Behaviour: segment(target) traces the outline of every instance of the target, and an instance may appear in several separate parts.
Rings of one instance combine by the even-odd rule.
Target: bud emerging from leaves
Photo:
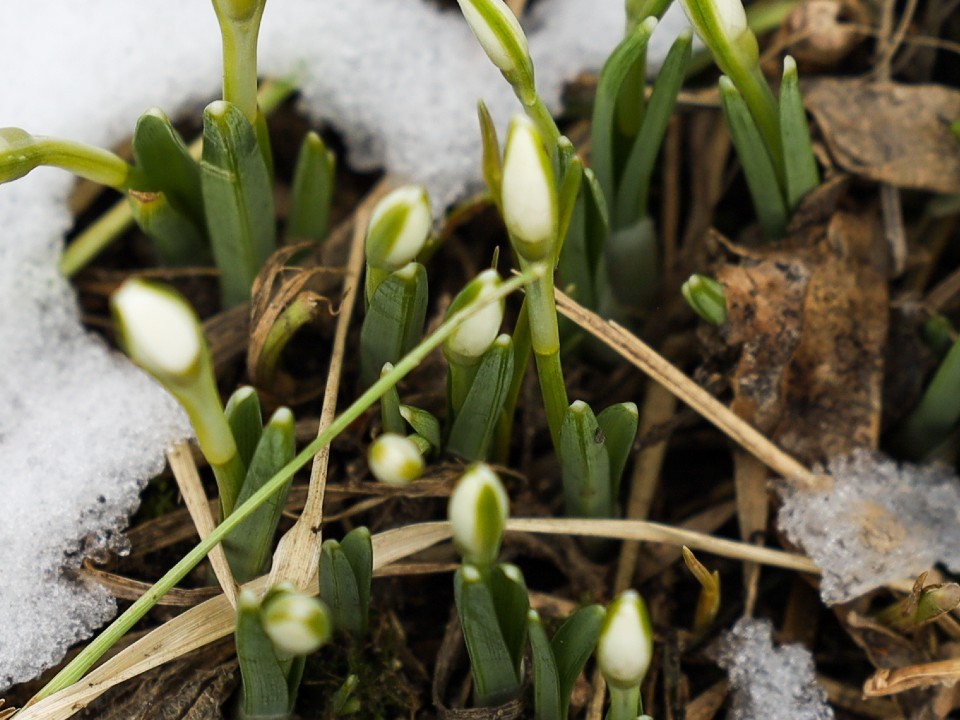
[[[325,605],[318,599],[295,590],[291,583],[281,583],[268,593],[261,606],[261,615],[264,631],[278,649],[285,653],[296,656],[307,655],[315,651],[329,639],[332,629],[328,611]]]
[[[601,631],[596,651],[597,662],[606,682],[613,688],[628,689],[636,687],[641,683],[650,665],[653,652],[653,636],[646,604],[635,590],[627,590],[619,595],[609,606]]]
[[[476,364],[493,343],[499,333],[504,311],[504,300],[488,304],[464,321],[444,343],[444,352],[449,361],[463,365],[471,365]],[[499,288],[502,280],[496,270],[489,269],[481,273],[460,292],[451,304],[447,312],[448,317],[484,299]]]
[[[694,273],[682,286],[681,293],[693,310],[706,321],[715,326],[723,325],[726,321],[727,316],[725,294],[723,286],[718,282],[707,276]]]
[[[558,198],[552,167],[541,137],[532,120],[522,115],[515,115],[511,122],[507,137],[502,178],[502,204],[504,221],[514,248],[520,257],[529,262],[550,257],[556,245],[558,230]]]
[[[535,95],[533,66],[529,54],[527,40],[517,18],[508,6],[501,0],[458,0],[463,15],[475,36],[490,60],[503,74],[508,81],[513,86],[524,103],[533,102]]]
[[[397,270],[414,260],[423,247],[431,231],[433,218],[429,198],[425,189],[420,186],[404,186],[392,192],[380,201],[371,216],[366,239],[366,261],[370,266],[389,271]]]
[[[495,561],[499,551],[505,524],[509,511],[509,500],[500,479],[487,465],[480,463],[468,467],[453,492],[448,507],[448,516],[453,530],[454,542],[465,563],[481,566],[488,565]]]
[[[405,485],[420,477],[424,469],[424,460],[420,448],[411,439],[395,433],[383,433],[372,442],[368,451],[368,463],[370,471],[378,481],[393,485]]]
[[[729,49],[734,48],[745,55],[743,59],[755,64],[758,59],[758,48],[755,36],[749,28],[742,0],[681,0],[681,4],[691,24],[712,53],[723,71],[729,75]]]

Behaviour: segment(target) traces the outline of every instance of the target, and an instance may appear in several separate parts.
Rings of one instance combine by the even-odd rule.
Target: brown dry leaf
[[[960,680],[960,658],[941,661],[912,665],[895,669],[881,669],[864,683],[863,691],[865,696],[874,697],[895,694],[917,688],[923,688],[939,684],[952,685]]]
[[[960,146],[949,128],[950,123],[960,117],[960,91],[937,85],[920,85],[908,86],[890,82],[872,82],[850,79],[817,79],[803,84],[805,104],[812,113],[837,164],[851,173],[899,187],[943,193],[960,193]]]
[[[858,447],[876,447],[879,435],[882,381],[882,359],[887,330],[886,248],[875,213],[827,212],[837,194],[837,185],[826,185],[801,208],[789,238],[774,249],[752,254],[737,266],[726,266],[717,274],[728,294],[728,337],[731,344],[743,343],[742,357],[733,377],[734,411],[769,434],[783,447],[806,463],[822,462]]]

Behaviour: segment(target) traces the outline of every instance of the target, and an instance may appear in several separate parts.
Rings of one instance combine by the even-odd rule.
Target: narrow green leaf
[[[172,267],[188,267],[208,264],[212,258],[210,245],[202,224],[198,225],[171,205],[166,195],[159,193],[146,193],[130,191],[127,196],[133,219],[151,240],[163,264]]]
[[[520,695],[521,683],[514,669],[512,657],[501,633],[492,597],[489,589],[482,579],[481,572],[474,566],[465,563],[454,575],[455,600],[474,678],[477,706],[497,706]]]
[[[554,654],[537,611],[530,608],[527,618],[527,625],[532,653],[534,694],[534,716],[539,720],[564,720],[566,714],[560,688],[559,678]]]
[[[242,386],[231,395],[225,407],[225,414],[235,440],[240,457],[245,469],[249,467],[263,432],[263,425],[260,401],[255,389],[249,386]]]
[[[274,537],[289,487],[289,482],[262,505],[225,538],[223,545],[237,582],[244,583],[262,574],[268,566]],[[266,425],[249,466],[245,480],[236,502],[237,507],[251,497],[282,468],[293,459],[295,451],[295,425],[293,413],[288,408],[279,408]]]
[[[586,167],[572,213],[559,263],[560,277],[565,286],[573,286],[574,296],[583,306],[597,309],[597,293],[595,282],[598,263],[607,239],[608,229],[607,207],[601,188],[592,170]]]
[[[132,148],[135,160],[150,180],[167,198],[172,206],[188,217],[199,228],[204,228],[205,216],[199,164],[191,155],[179,132],[172,125],[168,117],[159,109],[153,108],[139,117],[132,141]]]
[[[330,211],[335,181],[335,155],[328,149],[320,136],[312,131],[307,133],[301,145],[296,163],[291,194],[291,207],[286,227],[287,238],[307,239],[316,242],[323,240],[327,235]]]
[[[692,32],[688,30],[681,33],[674,42],[660,70],[636,140],[633,144],[617,188],[614,226],[620,228],[631,225],[648,214],[648,196],[653,169],[691,57]]]
[[[433,450],[438,450],[442,443],[440,422],[433,414],[425,410],[408,405],[400,405],[400,412],[401,415],[417,434],[426,439],[430,444]]]
[[[820,184],[820,179],[810,137],[810,133],[801,93],[796,63],[789,54],[784,60],[783,78],[780,90],[780,121],[786,176],[786,190],[787,204],[791,211],[796,209],[801,199]]]
[[[337,630],[349,633],[355,637],[362,637],[366,623],[366,614],[354,570],[340,543],[333,539],[328,539],[322,544],[319,577],[321,598],[330,610],[334,626]]]
[[[502,563],[493,567],[490,573],[489,585],[493,600],[501,633],[511,655],[517,677],[522,677],[522,661],[527,638],[527,613],[529,609],[529,598],[523,575],[519,568],[512,564]]]
[[[897,431],[895,441],[899,450],[913,459],[921,459],[944,441],[960,420],[960,340],[957,340],[944,358],[925,391],[919,404],[910,414]]]
[[[405,435],[407,431],[406,425],[404,419],[401,414],[401,405],[399,392],[396,386],[392,386],[380,399],[381,409],[381,420],[384,432],[394,433],[400,435]],[[388,362],[383,365],[380,376],[382,377],[386,374],[393,370],[393,364]]]
[[[513,377],[514,357],[512,341],[508,335],[501,335],[484,355],[476,372],[469,390],[451,428],[446,450],[468,461],[486,460],[501,412],[504,407]]]
[[[557,256],[555,264],[559,262],[575,209],[583,178],[584,170],[583,164],[579,157],[574,156],[570,159],[563,175],[561,184],[558,193],[558,233]],[[562,142],[567,138],[561,138]]]
[[[616,172],[615,143],[615,123],[616,107],[622,85],[633,67],[643,58],[655,21],[648,20],[641,23],[625,37],[610,55],[602,69],[595,99],[591,130],[592,166],[606,198],[614,197]]]
[[[721,101],[733,141],[742,165],[758,219],[769,239],[781,239],[786,231],[788,213],[774,166],[755,123],[746,104],[737,89],[727,77],[721,77],[720,82]]]
[[[369,529],[363,526],[354,529],[347,534],[341,544],[341,549],[352,567],[360,600],[361,626],[361,633],[366,634],[367,630],[373,567],[373,554],[371,536]]]
[[[579,609],[564,622],[553,637],[551,647],[556,664],[558,677],[562,711],[561,720],[566,720],[571,695],[577,679],[595,649],[605,614],[603,606],[593,604]]]
[[[275,652],[273,644],[264,632],[261,622],[259,604],[252,592],[242,592],[238,606],[235,634],[237,653],[243,684],[240,717],[249,720],[275,718],[279,719],[288,717],[289,692],[286,672]]]
[[[560,460],[567,516],[606,518],[614,516],[614,501],[610,479],[610,462],[604,442],[604,435],[589,405],[581,401],[575,401],[569,407],[564,417],[560,435]]]
[[[484,179],[495,204],[500,208],[501,205],[502,167],[502,156],[496,131],[496,127],[485,103],[481,99],[478,103],[478,116],[481,130],[482,148],[482,170]]]
[[[403,268],[391,273],[374,291],[361,331],[361,383],[365,388],[376,381],[384,364],[388,362],[395,363],[418,342],[422,335],[426,315],[427,297],[427,280],[425,268],[418,263],[410,263]]]
[[[625,402],[612,405],[604,409],[596,418],[597,422],[605,437],[605,446],[609,457],[610,477],[613,499],[616,502],[623,473],[633,447],[638,428],[638,408],[633,402]]]
[[[216,262],[221,272],[221,295],[225,306],[232,307],[249,299],[252,283],[263,264],[276,248],[276,237],[272,183],[252,126],[240,110],[225,101],[216,101],[208,106],[204,113],[203,159],[201,165],[201,178],[207,225]]]
[[[605,257],[607,289],[619,304],[629,309],[636,316],[650,311],[655,307],[661,285],[660,258],[657,234],[652,218],[648,216],[642,218],[632,225],[610,232],[605,250]],[[598,285],[603,281],[598,279]]]

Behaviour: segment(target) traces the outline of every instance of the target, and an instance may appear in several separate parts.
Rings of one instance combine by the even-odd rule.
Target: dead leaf
[[[929,687],[937,684],[952,685],[960,679],[960,660],[955,659],[914,665],[892,669],[881,669],[864,683],[863,691],[865,696],[873,697],[896,694],[912,689]]]
[[[960,116],[960,91],[937,85],[905,85],[889,82],[871,82],[849,79],[818,79],[803,83],[805,104],[812,113],[837,164],[850,173],[899,187],[951,194],[960,193],[960,146],[948,126]]]

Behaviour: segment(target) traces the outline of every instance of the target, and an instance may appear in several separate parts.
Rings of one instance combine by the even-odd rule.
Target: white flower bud
[[[393,485],[405,485],[420,477],[424,469],[424,459],[418,446],[408,438],[395,433],[383,433],[372,442],[368,451],[368,465],[371,472],[378,481]]]
[[[558,230],[558,199],[552,168],[540,135],[533,121],[523,115],[515,115],[511,122],[506,143],[501,192],[504,221],[515,250],[523,259],[531,262],[548,257],[554,251]]]
[[[296,656],[307,655],[315,651],[329,639],[332,629],[328,609],[319,599],[294,590],[290,583],[282,583],[274,588],[265,598],[261,608],[261,618],[264,631],[278,649],[285,653]]]
[[[433,216],[428,195],[424,187],[411,185],[402,187],[390,193],[379,202],[370,219],[366,241],[366,259],[368,264],[374,267],[391,271],[399,269],[414,260],[423,247],[432,229]]]
[[[638,686],[644,677],[650,665],[653,652],[653,636],[647,609],[643,600],[635,590],[627,590],[619,595],[609,606],[600,634],[596,651],[597,662],[606,682],[614,688],[629,689]]]
[[[471,466],[465,471],[451,496],[448,508],[448,516],[452,527],[455,546],[466,563],[477,565],[488,565],[494,561],[499,553],[504,527],[509,511],[509,500],[500,479],[487,465],[480,463]]]
[[[490,347],[498,336],[504,312],[504,302],[502,299],[488,304],[463,322],[444,343],[444,353],[451,362],[467,365],[475,364]],[[463,309],[483,300],[498,289],[501,284],[500,276],[494,268],[482,272],[461,291],[451,304],[447,313],[447,318]]]
[[[512,11],[502,0],[458,0],[462,12],[469,26],[489,59],[504,75],[507,79],[520,93],[523,98],[535,97],[533,70],[532,62],[530,58],[527,40],[518,20]]]

